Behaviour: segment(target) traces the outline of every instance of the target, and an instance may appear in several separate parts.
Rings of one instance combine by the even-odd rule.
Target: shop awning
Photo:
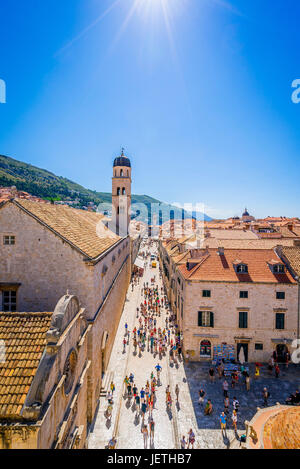
[[[284,338],[275,338],[270,340],[274,343],[281,344],[292,343],[294,339]]]
[[[193,334],[194,337],[207,338],[219,338],[219,335],[207,334]]]

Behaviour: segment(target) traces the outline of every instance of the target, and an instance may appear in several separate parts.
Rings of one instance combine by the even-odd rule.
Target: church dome
[[[247,209],[246,207],[245,211],[242,216],[245,217],[246,217],[250,216],[247,210]]]
[[[129,158],[127,158],[124,154],[124,150],[122,150],[122,152],[120,156],[115,158],[114,162],[113,167],[131,167],[131,164]]]

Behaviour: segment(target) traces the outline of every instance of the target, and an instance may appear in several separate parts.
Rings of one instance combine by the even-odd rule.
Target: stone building
[[[298,294],[297,282],[274,249],[246,249],[214,248],[183,250],[178,249],[170,261],[170,245],[176,246],[176,241],[169,241],[169,251],[161,242],[160,251],[161,264],[168,289],[168,295],[173,308],[177,315],[177,320],[182,333],[184,350],[190,352],[192,360],[212,360],[216,351],[226,344],[233,352],[233,358],[237,360],[242,348],[246,360],[251,362],[258,361],[267,361],[272,353],[276,349],[280,359],[284,359],[286,351],[290,349],[292,343],[296,336],[297,326]]]
[[[122,236],[127,236],[130,221],[131,211],[131,164],[129,159],[124,155],[124,151],[123,149],[121,155],[114,160],[113,168],[112,189],[112,206],[113,220],[115,227],[114,231]]]
[[[0,333],[1,349],[0,372],[0,449],[19,449],[80,448],[84,447],[89,425],[89,411],[91,394],[89,376],[91,365],[88,348],[91,338],[91,327],[86,319],[86,311],[80,307],[77,297],[66,295],[60,299],[53,312],[0,312]]]
[[[91,329],[88,337],[87,354],[90,365],[87,371],[87,390],[86,403],[88,426],[92,423],[100,394],[102,383],[102,377],[108,362],[124,303],[131,273],[130,240],[128,236],[121,238],[108,230],[101,222],[102,216],[96,213],[79,210],[63,206],[57,206],[24,200],[14,199],[0,204],[0,309],[5,313],[20,311],[34,313],[42,311],[53,311],[59,299],[68,291],[80,298],[81,307],[85,309],[85,318]]]

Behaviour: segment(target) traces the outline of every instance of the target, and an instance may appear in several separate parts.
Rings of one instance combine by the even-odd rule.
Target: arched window
[[[123,169],[121,169],[120,174],[121,177],[123,177]]]
[[[129,170],[127,170],[127,177],[129,177]]]
[[[126,191],[124,187],[122,190],[122,195],[125,195],[126,193]]]
[[[119,216],[120,210],[119,205],[117,209],[117,213]]]
[[[118,187],[117,190],[117,194],[119,197],[121,189]]]
[[[200,357],[207,358],[211,358],[211,342],[207,340],[202,340],[200,344]]]

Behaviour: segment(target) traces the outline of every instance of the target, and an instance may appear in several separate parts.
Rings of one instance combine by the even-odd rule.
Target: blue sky
[[[110,191],[113,159],[124,145],[133,167],[133,192],[152,196],[171,203],[204,203],[208,214],[218,217],[240,214],[246,205],[251,213],[258,217],[273,215],[300,216],[299,197],[300,104],[291,102],[292,81],[300,77],[299,26],[300,4],[298,0],[121,0],[9,0],[0,2],[0,78],[6,81],[8,102],[0,105],[0,153],[42,167],[99,191]]]

